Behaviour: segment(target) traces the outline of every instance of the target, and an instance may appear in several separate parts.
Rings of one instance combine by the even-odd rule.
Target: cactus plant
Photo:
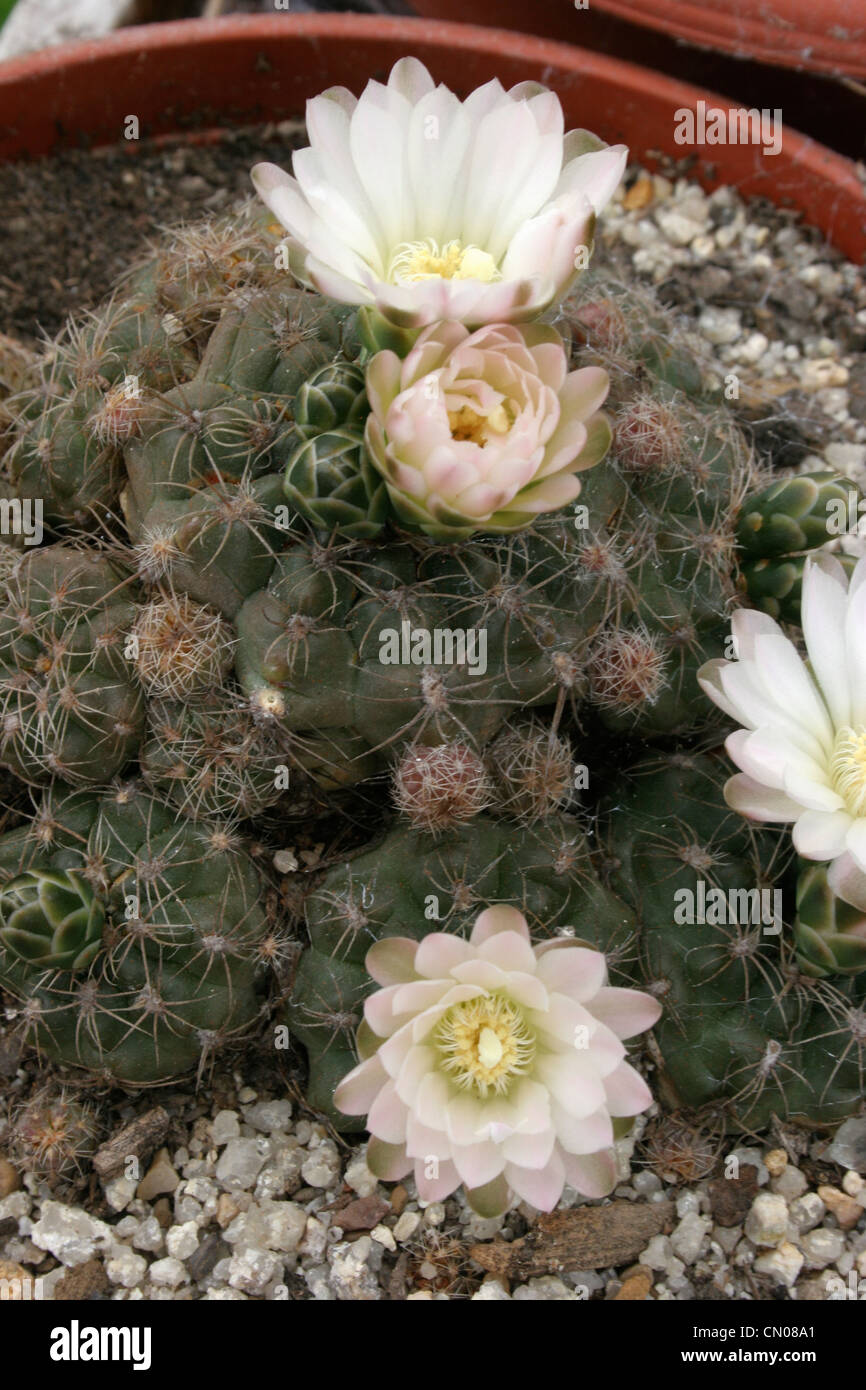
[[[834,895],[828,881],[828,871],[825,865],[801,861],[796,893],[796,916],[794,931],[799,964],[804,973],[820,978],[837,974],[855,975],[866,969],[866,915],[863,910],[842,901]]]
[[[49,1083],[14,1110],[10,1130],[10,1145],[12,1154],[31,1171],[53,1183],[59,1180],[68,1181],[84,1174],[102,1136],[103,1126],[94,1107],[75,1095],[71,1089],[56,1087]]]
[[[286,1015],[291,1031],[306,1047],[311,1065],[307,1098],[340,1128],[351,1130],[361,1126],[334,1109],[333,1093],[337,1082],[355,1065],[354,1034],[361,1020],[363,999],[374,987],[363,962],[372,943],[397,936],[421,940],[432,932],[466,933],[481,909],[488,905],[508,903],[523,912],[535,939],[568,942],[578,937],[605,951],[613,962],[630,954],[633,925],[633,912],[599,881],[580,823],[567,817],[551,817],[515,841],[513,825],[480,814],[466,825],[438,833],[397,824],[379,843],[353,859],[330,869],[305,903],[311,946],[301,959]]]
[[[773,832],[756,832],[723,802],[724,769],[718,758],[682,752],[648,759],[610,781],[601,813],[602,845],[593,854],[575,819],[560,815],[534,820],[518,843],[507,818],[493,819],[489,809],[443,833],[396,825],[381,842],[328,872],[305,904],[311,945],[301,960],[286,1016],[293,1034],[306,1046],[310,1062],[309,1099],[342,1127],[356,1127],[330,1105],[335,1086],[356,1061],[351,1039],[361,1022],[364,997],[375,987],[363,964],[371,944],[394,935],[419,939],[442,928],[461,934],[481,906],[504,902],[520,907],[536,939],[575,937],[605,951],[614,963],[617,983],[649,992],[665,1009],[654,1033],[662,1098],[677,1110],[711,1111],[717,1125],[752,1130],[766,1127],[775,1113],[805,1123],[826,1124],[858,1109],[866,1050],[865,987],[856,980],[817,984],[811,977],[828,972],[801,965],[805,947],[801,923],[807,907],[801,890],[800,919],[792,932],[794,895],[790,861]],[[846,965],[863,945],[856,927],[850,938],[826,933],[821,949]],[[501,803],[490,808],[502,818],[510,814]]]
[[[855,529],[859,519],[862,499],[860,491],[852,482],[826,470],[777,480],[749,498],[736,525],[742,577],[751,603],[773,617],[792,623],[799,623],[804,569],[808,553]],[[849,575],[854,571],[855,559],[842,554],[839,559]]]
[[[76,871],[54,872],[42,866],[27,871],[3,885],[0,895],[0,942],[4,951],[34,967],[44,966],[69,971],[83,971],[95,959],[101,947],[105,920],[104,905],[87,882]]]
[[[806,553],[832,539],[827,504],[847,501],[847,484],[826,473],[766,484],[685,337],[649,292],[592,270],[543,324],[445,327],[409,309],[393,323],[300,286],[279,264],[279,227],[254,207],[168,234],[95,313],[67,328],[4,400],[5,499],[43,501],[51,543],[32,550],[13,536],[1,550],[0,760],[25,782],[49,788],[29,824],[0,835],[0,982],[15,995],[27,1034],[49,1057],[126,1083],[158,1082],[200,1065],[258,1018],[257,971],[275,958],[259,861],[248,855],[236,822],[250,819],[270,851],[287,802],[297,817],[310,805],[308,778],[320,784],[317,809],[346,812],[356,851],[314,877],[305,908],[310,939],[292,986],[285,1018],[310,1057],[309,1102],[347,1129],[361,1126],[333,1108],[335,1085],[356,1064],[354,1034],[373,983],[364,966],[370,945],[393,936],[466,935],[481,909],[505,903],[525,915],[535,942],[585,942],[606,952],[617,983],[653,994],[665,1008],[651,1047],[665,1100],[734,1126],[761,1127],[777,1112],[824,1125],[857,1108],[864,1029],[860,914],[832,897],[820,866],[803,869],[795,912],[794,869],[776,832],[753,829],[724,804],[719,746],[728,724],[697,686],[698,669],[728,652],[730,611],[746,601],[796,623]],[[786,904],[780,933],[738,923],[677,923],[673,893],[778,888]],[[495,496],[498,469],[484,467],[531,405],[535,425],[509,460],[509,496]],[[508,397],[505,365],[469,381],[479,340],[520,368],[521,393]],[[433,367],[467,395],[428,420],[423,387]],[[472,265],[473,250],[416,244],[409,259]],[[429,306],[427,280],[376,293],[390,313],[401,294]],[[609,171],[621,162],[581,136],[570,153]],[[471,471],[449,474],[463,444],[477,449]],[[578,379],[589,387],[578,411],[565,409]],[[415,395],[394,411],[405,368]],[[573,262],[555,267],[563,286],[573,280]],[[499,302],[495,277],[477,302]],[[429,457],[437,426],[446,459]],[[636,767],[636,745],[659,745]],[[446,297],[463,303],[458,274]]]
[[[767,1127],[774,1114],[817,1124],[833,1122],[858,1109],[862,1093],[862,1069],[866,1056],[866,989],[861,978],[817,983],[797,966],[793,931],[794,893],[789,853],[776,832],[756,829],[725,805],[722,792],[725,769],[716,758],[677,752],[636,765],[610,786],[605,819],[607,882],[637,913],[641,956],[637,978],[666,1005],[654,1035],[661,1055],[663,1095],[676,1106],[717,1108],[730,1123],[754,1130]]]
[[[101,782],[120,771],[135,754],[144,716],[142,692],[124,654],[125,641],[135,613],[131,575],[106,555],[77,546],[58,544],[28,551],[6,577],[0,623],[0,759],[25,781],[42,786],[56,776],[75,786]]]
[[[199,827],[132,783],[104,792],[46,792],[31,822],[0,837],[0,984],[17,998],[27,1039],[49,1058],[128,1084],[151,1083],[179,1075],[209,1061],[219,1046],[242,1034],[259,1016],[256,973],[267,932],[263,881],[233,827],[214,821]]]

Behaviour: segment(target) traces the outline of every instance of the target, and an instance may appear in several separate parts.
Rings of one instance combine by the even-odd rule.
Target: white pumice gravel
[[[0,1258],[13,1259],[43,1278],[43,1297],[50,1299],[65,1272],[97,1263],[104,1272],[102,1297],[117,1299],[378,1301],[382,1300],[575,1301],[616,1298],[634,1268],[641,1269],[649,1298],[661,1301],[687,1301],[712,1288],[726,1298],[836,1299],[850,1296],[850,1278],[866,1277],[866,1180],[851,1162],[863,1164],[861,1127],[850,1125],[837,1148],[847,1162],[833,1164],[827,1140],[815,1140],[808,1156],[773,1142],[736,1144],[721,1152],[714,1177],[683,1184],[644,1165],[639,1136],[618,1154],[621,1181],[612,1198],[630,1204],[670,1202],[674,1215],[667,1232],[654,1236],[631,1263],[632,1270],[554,1270],[517,1284],[487,1275],[467,1253],[475,1242],[520,1238],[538,1218],[523,1202],[503,1217],[486,1220],[471,1212],[461,1194],[425,1205],[418,1200],[411,1177],[396,1185],[378,1183],[366,1166],[364,1142],[347,1145],[276,1097],[263,1096],[259,1088],[254,1132],[241,1102],[202,1115],[201,1099],[188,1098],[195,1120],[178,1111],[177,1130],[189,1130],[188,1144],[172,1149],[179,1182],[173,1194],[133,1200],[126,1211],[113,1211],[107,1200],[95,1213],[59,1196],[37,1178],[0,1202],[0,1231],[12,1227],[0,1245]],[[737,1225],[718,1224],[717,1187],[726,1168],[752,1186]],[[256,1181],[277,1155],[293,1159],[277,1169],[280,1181],[262,1191]],[[340,1225],[340,1212],[352,1204],[370,1215],[368,1226],[354,1213],[348,1232]],[[569,1190],[564,1206],[595,1205]]]
[[[818,467],[833,467],[866,488],[866,271],[839,257],[817,234],[776,210],[744,202],[735,188],[722,187],[707,195],[686,178],[635,171],[610,202],[599,227],[599,257],[655,285],[665,300],[680,309],[716,366],[719,383],[733,370],[741,387],[768,391],[769,414],[774,392],[796,391],[815,408],[819,428]],[[645,196],[635,200],[630,192],[638,182]],[[803,472],[805,459],[790,466]]]

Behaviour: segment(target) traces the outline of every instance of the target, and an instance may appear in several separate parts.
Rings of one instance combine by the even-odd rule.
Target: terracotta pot
[[[427,17],[509,27],[579,44],[585,43],[587,30],[596,29],[596,11],[704,48],[713,48],[733,56],[810,71],[855,77],[866,77],[866,5],[863,0],[712,0],[668,0],[654,4],[641,0],[592,0],[582,9],[571,0],[533,0],[530,8],[525,0],[411,0],[415,12]]]
[[[866,40],[866,0],[813,0],[819,15],[861,6],[861,29],[847,27],[843,43],[827,28],[818,45],[803,39],[796,50],[803,66],[781,66],[778,42],[774,48],[744,39],[735,47],[725,45],[709,31],[730,23],[731,5],[747,10],[790,9],[795,0],[720,0],[715,6],[698,0],[671,0],[670,4],[647,5],[645,0],[591,0],[587,9],[577,10],[571,0],[503,0],[411,0],[414,12],[426,17],[499,26],[576,44],[580,47],[620,58],[728,96],[738,107],[780,109],[791,124],[829,147],[856,160],[866,160],[866,125],[861,85],[832,74],[838,68],[854,76],[862,70]],[[698,47],[682,39],[675,18],[686,9],[703,16],[706,32]],[[768,32],[790,40],[795,31],[776,24]],[[815,26],[811,0],[795,1]],[[764,33],[762,26],[752,23],[750,37]],[[822,61],[810,62],[811,54],[817,54]],[[836,56],[825,62],[831,48]]]
[[[125,117],[138,116],[141,136],[206,131],[226,125],[287,118],[301,113],[305,99],[336,83],[359,89],[369,76],[384,77],[395,59],[410,52],[426,62],[436,77],[462,93],[497,75],[506,86],[532,77],[557,90],[570,126],[586,125],[608,141],[626,141],[635,157],[653,164],[653,152],[696,155],[693,173],[707,188],[723,182],[798,209],[854,261],[866,253],[866,199],[852,163],[785,127],[781,153],[766,156],[757,145],[729,144],[688,148],[675,142],[678,111],[697,110],[698,101],[727,109],[726,99],[607,56],[515,33],[412,19],[322,14],[293,16],[240,16],[210,21],[188,21],[120,30],[108,39],[47,50],[0,66],[0,159],[35,158],[63,146],[110,143],[123,139]]]
[[[695,44],[714,47],[734,55],[806,70],[866,78],[866,7],[863,0],[716,0],[710,5],[704,0],[665,0],[663,7],[648,6],[644,0],[591,0],[603,10],[639,25],[645,25]]]

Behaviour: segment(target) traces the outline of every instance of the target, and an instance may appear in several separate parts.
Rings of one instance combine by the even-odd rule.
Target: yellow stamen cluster
[[[448,412],[448,418],[452,436],[456,441],[471,441],[483,448],[492,434],[506,434],[513,423],[509,410],[505,403],[500,403],[487,414],[477,412],[471,406],[463,405],[457,410]]]
[[[861,725],[856,727],[844,726],[838,730],[831,759],[830,768],[834,788],[843,799],[850,814],[856,817],[866,816],[866,726]]]
[[[504,1095],[514,1078],[528,1073],[535,1056],[535,1038],[520,1008],[502,995],[491,993],[454,1006],[442,1018],[435,1032],[435,1044],[443,1058],[443,1067],[462,1090],[470,1090],[484,1100],[492,1093]]]
[[[389,267],[388,277],[391,282],[418,282],[438,278],[463,280],[473,279],[490,282],[502,279],[493,256],[474,245],[463,246],[457,239],[440,246],[433,238],[402,243],[394,250]]]

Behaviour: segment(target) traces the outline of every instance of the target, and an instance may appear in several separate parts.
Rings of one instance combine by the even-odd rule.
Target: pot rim
[[[514,31],[412,17],[322,13],[293,15],[281,13],[174,21],[123,28],[104,38],[58,46],[0,63],[0,159],[33,158],[76,143],[88,116],[113,98],[111,133],[107,133],[107,117],[93,133],[95,146],[118,142],[122,136],[122,111],[130,105],[136,74],[152,60],[178,70],[175,86],[158,71],[138,93],[142,123],[151,118],[162,132],[185,133],[182,116],[202,113],[194,79],[216,82],[216,74],[201,63],[203,48],[225,68],[227,60],[257,100],[235,105],[236,88],[214,87],[216,128],[283,118],[303,106],[302,88],[311,95],[322,89],[316,75],[323,62],[330,68],[352,65],[358,89],[376,71],[407,53],[417,52],[440,79],[444,70],[459,90],[461,70],[470,85],[494,75],[500,63],[511,81],[533,77],[550,85],[568,110],[587,86],[610,100],[604,139],[621,139],[621,119],[631,132],[647,129],[647,147],[632,143],[635,157],[652,164],[652,150],[681,158],[691,150],[673,141],[676,110],[695,109],[699,101],[727,111],[740,109],[730,99],[608,55]],[[757,146],[732,144],[709,147],[691,172],[707,187],[733,182],[745,194],[758,194],[797,207],[854,261],[866,255],[866,192],[853,162],[785,126],[783,148],[775,164]],[[268,64],[302,56],[308,59],[293,90],[293,110],[280,110],[272,76],[265,76]],[[79,129],[68,134],[70,100]],[[366,65],[358,61],[358,47],[374,54]],[[21,120],[28,107],[39,114],[34,121]],[[296,79],[297,65],[286,69]]]
[[[666,0],[663,14],[649,11],[635,0],[593,0],[600,10],[637,25],[653,29],[702,47],[708,46],[741,58],[795,68],[801,71],[839,76],[866,77],[866,26],[853,27],[844,35],[831,33],[831,27],[840,28],[839,23],[824,12],[828,0],[785,0],[779,24],[772,24],[767,17],[746,13],[736,0],[728,0],[727,6],[710,7],[695,0]]]

